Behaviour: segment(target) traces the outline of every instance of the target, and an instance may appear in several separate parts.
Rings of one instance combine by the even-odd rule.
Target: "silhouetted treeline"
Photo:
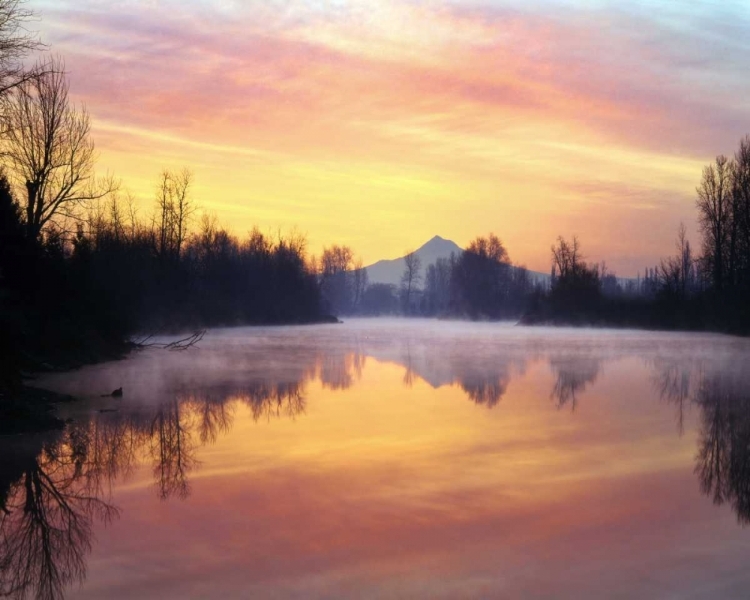
[[[478,318],[498,319],[519,316],[533,290],[525,268],[511,265],[507,251],[499,239],[492,233],[485,237],[476,237],[453,263],[449,278],[449,295],[448,313]],[[436,273],[435,278],[439,280],[440,276]],[[438,294],[436,303],[440,303]]]
[[[243,241],[218,225],[215,219],[204,215],[199,225],[182,239],[165,231],[165,225],[133,221],[121,222],[117,215],[117,204],[114,200],[108,203],[110,214],[92,221],[91,228],[76,239],[71,259],[72,266],[88,277],[91,286],[99,285],[110,293],[110,300],[130,329],[173,329],[189,327],[257,323],[286,323],[315,321],[320,315],[320,301],[316,277],[306,264],[304,238],[294,235],[272,239],[255,228]]]
[[[549,279],[532,278],[525,267],[512,264],[506,249],[495,234],[476,238],[460,253],[425,266],[414,252],[406,252],[401,285],[368,284],[367,270],[353,260],[354,252],[348,246],[335,246],[325,249],[320,263],[316,264],[325,311],[337,314],[374,316],[381,315],[434,316],[492,320],[519,318],[525,323],[569,324],[726,331],[745,334],[750,330],[750,286],[747,266],[750,262],[750,208],[750,137],[745,137],[733,162],[726,163],[720,156],[716,165],[706,168],[697,195],[703,235],[702,252],[694,252],[682,223],[678,228],[674,254],[635,278],[623,279],[607,269],[605,263],[589,263],[584,258],[579,240],[560,237],[551,249],[552,267]],[[720,167],[730,173],[719,176]],[[713,180],[731,178],[720,183]],[[725,241],[717,245],[717,237]]]
[[[619,279],[602,264],[591,264],[582,259],[580,242],[574,237],[570,242],[560,237],[552,250],[553,262],[549,288],[533,296],[522,319],[523,323],[532,324],[536,323],[627,327],[661,329],[724,329],[720,322],[714,319],[704,281],[699,275],[681,226],[677,245],[683,249],[675,256],[662,261],[661,265],[645,270],[645,276],[626,280]]]
[[[0,183],[0,354],[0,407],[21,392],[21,370],[74,364],[115,355],[128,348],[127,337],[142,329],[148,332],[207,326],[256,323],[299,323],[320,320],[323,305],[316,273],[306,262],[304,238],[294,235],[271,238],[254,229],[245,239],[236,238],[205,215],[198,228],[191,171],[163,171],[157,183],[154,209],[147,218],[139,218],[133,203],[122,200],[119,182],[110,176],[102,178],[95,175],[96,154],[87,110],[71,102],[64,62],[59,56],[40,61],[27,68],[26,54],[40,47],[25,25],[33,15],[20,2],[0,2],[4,25],[0,31],[0,102],[3,120]]]
[[[552,249],[553,265],[550,289],[547,293],[537,296],[529,306],[523,320],[528,323],[560,323],[722,331],[745,334],[750,333],[750,136],[744,136],[732,160],[720,154],[712,164],[705,167],[696,190],[701,239],[700,252],[694,252],[687,238],[684,226],[679,226],[675,254],[661,261],[658,266],[646,269],[644,277],[622,283],[603,266],[587,264],[582,258],[578,240],[567,241],[560,237]]]
[[[70,365],[97,357],[115,354],[123,349],[124,337],[128,330],[126,323],[115,311],[112,292],[103,288],[81,269],[80,260],[73,258],[59,230],[50,228],[38,236],[29,237],[18,206],[11,193],[7,178],[0,174],[0,355],[0,397],[4,392],[17,393],[21,385],[20,370],[43,366],[48,361],[59,360]]]
[[[423,266],[415,252],[406,253],[401,287],[378,284],[367,286],[367,273],[360,268],[339,270],[338,297],[346,300],[336,303],[344,313],[370,315],[389,314],[497,319],[521,317],[523,323],[569,324],[722,331],[747,334],[750,330],[750,136],[744,136],[732,160],[720,155],[705,168],[696,190],[701,242],[698,252],[691,247],[683,223],[678,228],[674,253],[636,278],[620,279],[604,265],[585,261],[579,240],[559,238],[551,249],[552,267],[548,282],[537,280],[533,283],[526,268],[512,265],[506,249],[494,234],[477,238],[457,256],[439,259],[433,264]]]
[[[457,256],[437,259],[435,263],[424,266],[415,252],[408,252],[404,258],[404,269],[400,287],[380,283],[367,286],[367,271],[359,267],[339,275],[345,302],[338,302],[344,313],[370,316],[400,314],[411,316],[456,317],[476,319],[492,319],[515,318],[521,315],[535,291],[526,269],[512,264],[507,251],[497,236],[491,233],[486,237],[477,237]]]
[[[19,390],[21,368],[37,368],[45,363],[70,365],[116,354],[125,349],[125,339],[137,332],[165,331],[207,326],[264,323],[305,323],[321,319],[321,303],[317,277],[306,263],[304,238],[294,235],[272,239],[255,229],[243,241],[224,230],[212,218],[204,217],[198,226],[190,228],[188,222],[180,222],[180,209],[176,202],[160,197],[153,219],[138,219],[117,196],[110,197],[77,221],[76,233],[69,237],[59,227],[47,226],[37,235],[30,236],[6,178],[0,177],[0,332],[3,353],[2,390]]]

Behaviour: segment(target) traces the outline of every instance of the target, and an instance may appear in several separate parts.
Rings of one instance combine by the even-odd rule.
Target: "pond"
[[[750,586],[750,340],[707,334],[522,327],[509,324],[363,318],[339,325],[211,330],[197,347],[181,352],[147,349],[124,360],[42,377],[34,385],[76,395],[80,401],[60,407],[60,417],[71,420],[63,432],[0,438],[0,591],[15,597],[68,598],[485,598],[489,597],[560,598],[747,598]],[[122,398],[101,397],[122,386]]]

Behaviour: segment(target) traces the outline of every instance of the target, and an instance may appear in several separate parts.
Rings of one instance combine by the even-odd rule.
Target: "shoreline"
[[[47,372],[72,372],[84,366],[123,359],[141,348],[132,339],[100,352],[96,356],[89,354],[69,357],[68,361],[52,361],[46,358],[34,358],[26,357],[26,369],[18,374],[20,384],[14,389],[0,389],[0,436],[41,433],[63,429],[66,423],[55,415],[56,408],[59,404],[75,402],[78,398],[37,387],[26,382],[33,382],[36,374]],[[283,323],[258,323],[239,325],[252,327],[273,326],[299,326],[329,324],[341,324],[342,320],[332,315],[321,315],[318,319]],[[179,335],[176,331],[168,333],[159,333],[160,337]]]
[[[22,385],[21,389],[12,398],[7,399],[5,394],[0,393],[0,436],[40,433],[64,429],[66,422],[54,415],[58,404],[76,402],[75,397],[32,386]]]

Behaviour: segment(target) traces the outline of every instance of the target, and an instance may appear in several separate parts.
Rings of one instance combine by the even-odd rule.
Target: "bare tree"
[[[362,258],[360,258],[355,262],[353,271],[352,271],[353,303],[353,307],[356,311],[359,308],[362,298],[368,286],[369,279],[367,270],[363,266]]]
[[[321,276],[324,278],[331,277],[350,270],[353,259],[353,253],[350,247],[334,245],[329,248],[325,248],[321,257]]]
[[[101,182],[94,177],[95,150],[90,135],[89,115],[84,107],[77,108],[69,103],[68,84],[62,60],[56,58],[52,63],[52,69],[19,84],[14,90],[6,106],[7,128],[5,146],[5,154],[11,172],[19,187],[25,187],[25,210],[27,234],[30,238],[36,238],[47,224],[58,218],[80,218],[79,209],[88,201],[104,197],[116,189],[118,185],[110,178]]]
[[[346,246],[333,245],[329,248],[324,248],[320,261],[320,281],[321,291],[328,310],[336,312],[348,312],[352,307],[352,279],[349,274],[354,258],[353,250]]]
[[[447,310],[450,298],[451,273],[453,266],[450,260],[446,258],[438,258],[434,264],[430,265],[427,269],[425,280],[425,293],[429,312],[436,314],[442,314]]]
[[[418,284],[421,278],[420,274],[421,266],[421,260],[417,254],[413,251],[409,251],[404,257],[405,268],[401,279],[405,297],[405,310],[409,312],[411,304],[411,300],[412,288]]]
[[[733,165],[725,156],[721,155],[716,157],[715,164],[708,165],[704,168],[701,181],[697,189],[697,206],[700,212],[700,223],[704,238],[704,253],[705,267],[711,274],[713,285],[718,289],[722,289],[727,275],[727,268],[732,222],[731,205],[731,185]]]
[[[551,248],[553,259],[553,279],[558,276],[561,278],[565,278],[571,275],[575,275],[580,268],[581,264],[580,244],[576,236],[573,236],[572,242],[567,242],[562,236],[558,236],[557,245]]]
[[[694,273],[692,252],[684,224],[680,223],[676,243],[677,255],[662,260],[658,269],[658,278],[663,291],[683,298],[687,296],[694,286]]]
[[[41,44],[33,33],[27,28],[27,23],[34,17],[33,12],[25,8],[26,3],[22,0],[0,0],[0,98],[5,97],[11,90],[30,78],[38,74],[38,70],[28,70],[24,67],[23,60],[29,53],[40,48]]]
[[[157,207],[158,249],[160,256],[179,257],[186,238],[190,222],[196,210],[191,191],[193,179],[192,173],[189,169],[185,168],[179,171],[164,170],[160,175],[157,191]]]
[[[733,184],[732,188],[733,238],[732,243],[733,255],[736,256],[738,281],[746,290],[750,285],[750,135],[746,135],[740,141],[739,147],[734,157]]]
[[[687,238],[686,229],[684,223],[680,223],[678,231],[677,246],[679,262],[680,262],[680,284],[682,295],[685,296],[693,284],[693,261],[691,245]]]
[[[189,169],[185,168],[178,172],[172,174],[172,191],[174,199],[175,215],[176,241],[176,250],[178,255],[180,254],[186,235],[189,222],[195,211],[195,207],[190,194],[193,178],[192,173]]]

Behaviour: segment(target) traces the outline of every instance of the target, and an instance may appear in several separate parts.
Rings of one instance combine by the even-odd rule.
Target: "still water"
[[[352,320],[342,325],[214,330],[188,352],[148,350],[121,361],[43,377],[37,384],[83,398],[61,409],[61,417],[73,419],[63,433],[0,438],[0,590],[14,597],[73,598],[750,598],[750,340],[701,334],[531,328],[500,324],[394,320]],[[99,397],[122,385],[123,399]]]

